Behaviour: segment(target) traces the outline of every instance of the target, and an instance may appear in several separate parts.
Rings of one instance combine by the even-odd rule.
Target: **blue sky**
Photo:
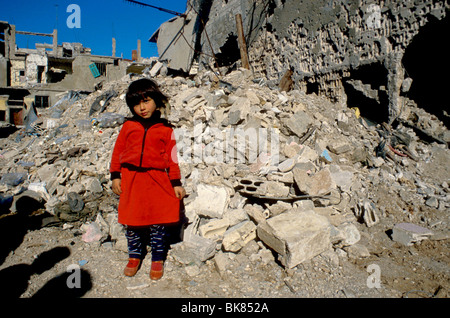
[[[116,38],[116,56],[131,59],[132,50],[137,49],[137,40],[141,39],[141,55],[145,58],[158,55],[156,44],[147,42],[150,37],[162,23],[175,16],[152,8],[140,6],[123,0],[46,0],[39,1],[33,0],[18,0],[12,1],[0,0],[0,21],[6,21],[16,26],[16,30],[43,33],[52,33],[54,28],[58,28],[58,44],[65,42],[78,42],[93,50],[91,54],[112,56],[112,38]],[[140,2],[182,13],[186,11],[187,0],[140,0]],[[19,48],[26,48],[35,49],[35,43],[52,43],[51,38],[46,37],[17,34],[15,39]],[[70,4],[77,4],[80,9],[80,28],[68,28],[67,19],[73,22],[73,10],[67,11]]]

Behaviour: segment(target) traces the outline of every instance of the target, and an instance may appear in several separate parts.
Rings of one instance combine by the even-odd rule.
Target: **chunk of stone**
[[[218,186],[206,184],[199,184],[197,187],[197,196],[194,201],[187,205],[186,208],[187,212],[192,211],[196,213],[201,216],[212,218],[222,218],[228,204],[230,200],[230,196],[226,188]]]
[[[407,246],[411,246],[415,243],[428,238],[434,233],[426,228],[410,223],[399,223],[394,226],[392,236],[393,240]]]
[[[82,181],[81,184],[84,185],[85,189],[93,193],[101,193],[103,190],[102,186],[98,178],[92,177],[91,177]]]
[[[312,123],[312,118],[305,112],[300,110],[295,113],[295,114],[285,121],[285,125],[296,135],[301,138],[307,131],[309,127]]]
[[[368,250],[364,245],[359,244],[355,244],[345,248],[345,252],[346,251],[349,258],[352,259],[356,259],[365,258],[370,256],[370,254]]]
[[[326,218],[315,213],[311,210],[303,212],[293,208],[292,210],[271,218],[264,223],[260,223],[257,228],[257,234],[260,239],[279,254],[283,265],[288,268],[292,268],[305,261],[329,249],[331,245],[330,238],[330,224]]]
[[[199,231],[200,235],[206,238],[212,238],[221,236],[225,233],[229,226],[230,225],[228,220],[226,219],[213,219],[207,223],[200,226],[199,227]]]
[[[230,228],[225,232],[222,244],[225,251],[237,252],[248,243],[256,238],[256,225],[251,221],[244,221]]]
[[[171,252],[173,257],[179,262],[183,264],[187,264],[194,263],[203,262],[211,258],[215,255],[216,249],[216,242],[210,239],[205,238],[197,235],[193,235],[189,237],[189,241],[185,241],[175,244],[171,248]]]
[[[306,194],[315,196],[318,195],[324,195],[330,193],[332,189],[336,189],[336,185],[331,175],[329,168],[325,168],[314,174],[315,175],[309,176],[305,171],[298,168],[294,168],[293,171],[295,181],[300,191]]]
[[[262,184],[261,187],[260,191],[258,191],[260,194],[272,197],[287,197],[289,193],[289,187],[281,183],[273,181],[267,181]]]

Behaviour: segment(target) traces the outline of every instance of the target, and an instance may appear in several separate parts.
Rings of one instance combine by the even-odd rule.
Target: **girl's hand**
[[[185,197],[186,193],[186,192],[184,188],[180,186],[176,186],[172,189],[174,189],[176,197],[181,200],[181,199]]]
[[[112,180],[112,190],[115,194],[120,195],[122,193],[121,184],[121,179],[117,178],[119,179],[116,179]]]

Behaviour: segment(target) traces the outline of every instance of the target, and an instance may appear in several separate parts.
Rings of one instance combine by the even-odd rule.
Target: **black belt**
[[[125,168],[126,168],[131,171],[141,172],[145,172],[153,170],[157,170],[159,171],[166,172],[166,169],[157,168],[151,167],[140,167],[130,164],[126,163],[121,166]]]

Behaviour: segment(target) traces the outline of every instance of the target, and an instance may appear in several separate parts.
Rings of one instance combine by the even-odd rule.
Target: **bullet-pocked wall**
[[[415,66],[409,65],[406,73],[402,63],[409,63],[412,58],[402,59],[405,53],[415,37],[429,24],[445,19],[449,9],[449,1],[423,0],[399,0],[385,1],[363,0],[286,0],[282,1],[269,1],[275,4],[266,16],[265,22],[256,39],[249,44],[249,59],[254,71],[272,80],[280,79],[289,68],[293,69],[292,77],[297,88],[326,96],[335,101],[358,102],[357,106],[370,115],[378,114],[376,120],[392,120],[401,112],[402,102],[400,98],[402,82]],[[363,97],[371,99],[371,103],[364,103]],[[435,39],[445,44],[444,39]],[[417,82],[416,89],[421,85]]]

